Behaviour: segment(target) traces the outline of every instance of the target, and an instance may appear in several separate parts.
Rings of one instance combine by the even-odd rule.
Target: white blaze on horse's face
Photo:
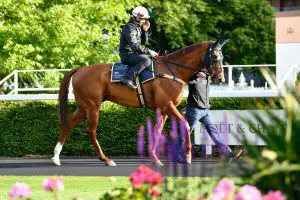
[[[211,57],[213,65],[212,68],[212,81],[217,84],[222,84],[220,83],[225,82],[224,72],[223,65],[223,59],[222,48],[228,41],[228,39],[222,42],[218,41],[213,44],[214,46],[213,50],[212,48],[212,53]]]
[[[223,65],[220,61],[220,63],[217,63],[213,64],[213,67],[212,72],[213,70],[212,80],[214,84],[222,84],[220,83],[225,82],[223,67]]]
[[[218,48],[214,48],[216,49],[213,49],[212,56],[212,58],[214,62],[222,62],[222,58],[223,58],[222,54],[222,50]]]
[[[220,83],[225,82],[223,66],[222,61],[223,63],[223,57],[221,48],[214,48],[212,52],[212,60],[213,64],[212,68],[213,77],[212,75],[212,80],[214,84],[222,84]]]

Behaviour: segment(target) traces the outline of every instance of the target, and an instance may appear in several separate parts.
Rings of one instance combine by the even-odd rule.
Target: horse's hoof
[[[115,162],[113,160],[109,160],[107,163],[108,166],[116,166]]]
[[[186,157],[186,160],[187,164],[191,164],[192,160],[191,162],[191,157]]]
[[[52,158],[52,161],[56,166],[60,166],[61,165],[60,160],[56,158]]]
[[[154,164],[157,166],[162,167],[165,165],[159,160],[156,160]]]

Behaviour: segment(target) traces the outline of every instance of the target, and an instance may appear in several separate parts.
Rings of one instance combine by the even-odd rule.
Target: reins
[[[153,73],[158,76],[159,76],[173,80],[174,80],[181,83],[181,84],[185,85],[188,84],[184,81],[180,79],[175,76],[171,70],[171,72],[173,75],[171,75],[155,71],[151,70],[150,69],[150,67],[146,67],[148,68],[144,69],[152,73]],[[153,60],[152,63],[154,63]]]
[[[146,70],[155,74],[155,75],[159,76],[173,80],[177,81],[184,85],[188,84],[184,81],[176,77],[170,68],[169,65],[167,65],[169,70],[172,74],[172,75],[167,74],[158,72],[156,71],[150,70],[149,67],[144,70]],[[191,68],[193,67],[183,65],[176,63],[166,60],[160,60],[163,62],[178,66],[179,67],[190,70],[198,70],[194,68]],[[154,60],[157,61],[157,59],[156,58],[152,58],[152,62],[154,63],[153,59]]]
[[[176,63],[166,60],[160,60],[166,63],[172,64],[177,66],[183,68],[191,70],[195,70],[195,69],[189,66],[187,66],[180,64]],[[156,58],[153,59],[158,60]]]
[[[169,70],[172,74],[172,75],[167,74],[154,71],[153,71],[148,68],[145,69],[147,70],[155,74],[155,75],[167,78],[178,81],[184,85],[188,84],[187,83],[180,79],[176,77],[174,73],[173,72],[170,67],[174,67],[174,65],[180,68],[183,68],[189,70],[195,71],[199,68],[197,67],[196,69],[190,66],[188,66],[177,63],[164,59],[159,59],[161,61],[165,63],[167,63],[167,66]],[[207,70],[209,71],[204,73],[209,74],[212,67],[213,62],[212,57],[212,44],[209,44],[208,51],[205,56],[204,61],[204,66],[206,65],[207,59],[208,59],[209,68],[205,70]],[[151,58],[153,64],[154,60],[157,61],[158,59],[156,58]],[[171,64],[171,66],[169,65],[168,64]],[[208,55],[208,58],[206,58],[207,57]]]

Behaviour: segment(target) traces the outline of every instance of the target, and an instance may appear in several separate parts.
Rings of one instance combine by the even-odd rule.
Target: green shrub
[[[244,142],[249,155],[246,157],[247,165],[242,162],[240,166],[243,172],[247,182],[249,182],[255,185],[263,191],[274,190],[281,190],[289,199],[293,200],[300,199],[300,150],[299,146],[300,138],[300,101],[299,97],[291,93],[287,93],[280,101],[282,107],[285,112],[285,116],[283,119],[266,109],[267,116],[254,115],[254,118],[260,123],[262,127],[253,126],[252,121],[245,120],[255,131],[266,144],[266,149],[260,151],[249,143],[246,139]]]
[[[15,156],[38,155],[51,155],[59,136],[59,125],[57,103],[56,101],[33,101],[24,103],[14,102],[0,102],[0,156]],[[111,156],[118,156],[137,155],[137,148],[136,144],[137,138],[136,133],[140,125],[145,124],[148,116],[155,118],[155,113],[150,110],[127,108],[106,102],[101,107],[98,130],[98,139],[101,146],[106,155]],[[62,155],[83,156],[89,156],[96,154],[89,139],[86,133],[86,122],[84,119],[72,132],[63,149]],[[268,106],[268,100],[264,98],[211,98],[211,104],[213,105],[212,109],[255,109],[255,104],[258,102]],[[75,110],[76,102],[70,101],[70,113]],[[186,99],[178,106],[178,110],[186,106]],[[168,132],[170,125],[168,121],[164,130]],[[278,104],[271,107],[278,108]],[[279,100],[275,99],[276,103]]]

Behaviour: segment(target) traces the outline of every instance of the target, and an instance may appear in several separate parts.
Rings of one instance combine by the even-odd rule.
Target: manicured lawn
[[[64,176],[65,186],[65,191],[60,191],[58,197],[62,200],[70,200],[78,196],[82,197],[86,200],[96,200],[101,196],[107,191],[115,187],[126,187],[130,186],[129,177],[88,177],[68,176]],[[28,184],[33,190],[32,196],[32,200],[51,199],[52,197],[50,193],[43,190],[42,185],[43,180],[47,178],[46,176],[0,176],[0,200],[8,199],[8,193],[12,186],[17,182],[24,182]],[[174,189],[180,187],[188,187],[188,190],[191,196],[199,196],[199,194],[207,192],[211,192],[218,179],[216,178],[189,178],[182,182],[182,179],[178,178],[174,180],[173,178],[169,178],[169,186]],[[207,183],[199,188],[199,182],[205,181]],[[240,179],[234,178],[235,182],[240,182]],[[162,186],[161,190],[164,188]]]
[[[115,177],[116,179],[115,183],[112,183],[111,179],[115,179],[110,177],[86,177],[64,176],[65,186],[65,190],[59,192],[59,199],[63,200],[67,200],[79,196],[87,200],[95,200],[99,198],[103,194],[110,189],[114,187],[114,185],[120,187],[125,186],[129,186],[130,182],[128,181],[128,177]],[[8,193],[12,186],[17,182],[25,182],[31,187],[33,191],[32,196],[32,200],[52,199],[52,197],[50,193],[43,190],[42,186],[43,180],[48,177],[42,176],[0,176],[0,200],[8,199]]]

